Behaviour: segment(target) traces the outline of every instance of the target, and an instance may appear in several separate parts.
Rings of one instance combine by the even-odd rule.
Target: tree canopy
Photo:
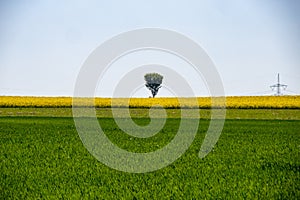
[[[144,75],[144,78],[146,82],[145,86],[151,91],[153,99],[156,95],[157,95],[158,91],[161,87],[162,82],[163,78],[163,76],[157,73],[148,73]]]

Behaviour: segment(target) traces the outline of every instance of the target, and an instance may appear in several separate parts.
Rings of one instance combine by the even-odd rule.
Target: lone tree
[[[158,92],[158,91],[161,87],[162,82],[163,78],[163,76],[157,73],[147,73],[149,74],[145,74],[144,78],[146,82],[145,86],[151,91],[153,99],[155,97]]]

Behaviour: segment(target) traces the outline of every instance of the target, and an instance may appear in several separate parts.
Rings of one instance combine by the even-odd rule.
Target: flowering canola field
[[[258,108],[282,108],[295,109],[300,108],[300,96],[233,96],[224,98],[218,97],[210,98],[212,97],[183,98],[110,98],[76,98],[74,102],[74,106],[93,106],[101,108],[114,107],[127,107],[128,105],[132,108],[148,108],[154,106],[160,106],[166,108],[197,108],[195,107],[204,108],[218,107],[235,108],[249,109]],[[5,96],[0,96],[0,107],[47,107],[51,108],[68,107],[72,107],[73,97],[49,97]]]

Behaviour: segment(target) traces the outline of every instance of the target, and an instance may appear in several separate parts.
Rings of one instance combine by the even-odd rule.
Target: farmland
[[[118,107],[122,108],[126,107],[135,108],[148,108],[152,106],[159,105],[165,108],[213,108],[224,107],[232,109],[246,109],[253,108],[257,109],[262,108],[270,108],[281,109],[285,108],[292,109],[300,109],[300,96],[248,96],[246,97],[228,97],[224,98],[217,97],[213,98],[215,102],[212,102],[212,98],[208,97],[188,98],[129,98],[90,98],[74,98],[74,106],[94,106],[100,108]],[[72,107],[72,97],[24,97],[4,96],[0,96],[0,107],[25,107],[64,108],[68,108]]]
[[[300,163],[299,159],[300,139],[299,127],[300,123],[299,109],[228,109],[225,125],[221,136],[213,151],[203,159],[198,158],[198,153],[210,121],[210,109],[200,109],[201,118],[198,132],[194,141],[186,153],[172,164],[155,172],[136,174],[121,172],[110,168],[95,159],[84,147],[77,133],[72,116],[72,108],[48,108],[19,107],[15,108],[0,108],[0,155],[1,159],[0,172],[0,193],[2,198],[7,199],[46,198],[55,199],[59,198],[90,199],[98,197],[102,199],[182,199],[202,198],[215,199],[240,199],[245,198],[270,199],[300,199]],[[98,108],[96,113],[101,127],[112,142],[124,149],[135,152],[145,152],[152,151],[164,146],[173,138],[180,121],[180,114],[178,109],[167,109],[168,119],[163,129],[155,136],[147,139],[133,138],[125,134],[118,128],[113,119],[109,108]],[[149,123],[147,109],[131,108],[131,115],[136,123],[143,125]],[[190,120],[194,120],[192,115]]]

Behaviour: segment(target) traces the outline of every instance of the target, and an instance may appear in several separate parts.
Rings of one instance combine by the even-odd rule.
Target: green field
[[[134,174],[117,171],[106,166],[95,159],[84,147],[76,131],[71,109],[65,108],[0,108],[0,199],[92,199],[96,198],[103,199],[265,199],[300,199],[300,110],[269,109],[257,110],[239,110],[233,109],[227,110],[227,116],[224,128],[220,138],[213,151],[203,159],[198,158],[198,153],[210,121],[210,110],[200,110],[201,117],[199,129],[194,141],[186,153],[172,164],[160,170],[148,173]],[[168,117],[167,122],[163,129],[156,136],[145,139],[132,138],[124,133],[116,126],[109,109],[97,109],[97,115],[101,126],[111,141],[124,149],[135,152],[149,152],[162,147],[172,140],[180,121],[180,114],[178,109],[167,109]],[[131,115],[136,123],[146,125],[149,121],[146,109],[131,109]],[[189,120],[194,120],[192,115]]]

